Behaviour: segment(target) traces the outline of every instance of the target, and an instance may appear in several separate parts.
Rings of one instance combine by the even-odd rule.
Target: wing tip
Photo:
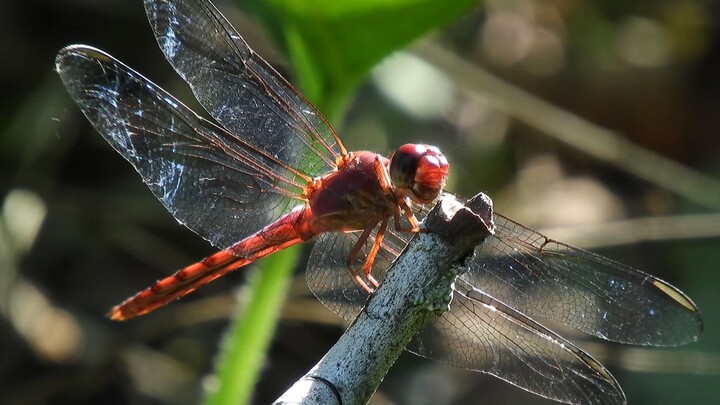
[[[114,59],[107,53],[97,48],[88,45],[78,44],[72,44],[62,48],[58,53],[55,60],[56,71],[62,75],[62,72],[68,64],[70,59],[80,57],[88,59],[98,60],[104,62],[109,62]]]

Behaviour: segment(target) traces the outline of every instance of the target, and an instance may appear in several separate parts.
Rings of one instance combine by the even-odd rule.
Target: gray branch
[[[417,235],[394,263],[381,285],[368,301],[364,309],[335,345],[313,368],[278,399],[274,404],[366,404],[392,365],[415,333],[430,319],[441,314],[448,309],[451,298],[451,284],[458,274],[462,272],[464,260],[473,253],[473,248],[493,231],[492,212],[492,201],[485,194],[479,194],[463,206],[454,196],[444,195],[423,223],[423,232]]]

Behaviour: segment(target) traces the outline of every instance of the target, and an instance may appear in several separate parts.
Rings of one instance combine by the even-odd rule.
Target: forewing
[[[334,167],[336,160],[344,151],[335,133],[318,111],[265,61],[253,51],[221,13],[208,0],[145,0],[147,15],[160,47],[175,70],[190,86],[199,102],[222,126],[245,139],[252,145],[281,160],[314,176],[327,172]]]
[[[61,50],[56,59],[56,69],[69,93],[88,119],[112,147],[132,164],[155,195],[177,220],[218,247],[225,248],[287,212],[302,201],[297,197],[307,183],[298,172],[278,161],[275,157],[259,153],[243,140],[197,115],[169,94],[139,74],[109,55],[92,47],[73,45]]]
[[[501,215],[495,215],[496,232],[475,248],[475,258],[468,271],[460,278],[519,311],[535,318],[539,317],[557,321],[592,335],[615,342],[659,346],[680,344],[696,340],[702,329],[702,321],[697,307],[678,289],[655,277],[593,253],[552,240]]]

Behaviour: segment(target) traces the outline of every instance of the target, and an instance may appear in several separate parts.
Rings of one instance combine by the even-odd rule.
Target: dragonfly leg
[[[372,247],[363,265],[363,274],[368,281],[376,288],[379,286],[379,282],[373,277],[372,272],[372,268],[376,258],[377,254],[382,246],[382,242],[387,228],[388,222],[388,218],[384,218],[381,223],[379,227]]]
[[[374,168],[381,187],[383,191],[388,194],[393,194],[393,185],[387,168],[380,159],[379,157],[376,157],[374,163]]]
[[[396,231],[401,232],[411,232],[415,233],[420,231],[420,225],[406,200],[404,198],[398,200],[398,206],[395,207],[394,214],[395,227]],[[410,223],[410,227],[402,227],[400,220],[400,212],[401,208]]]
[[[356,270],[354,266],[354,262],[375,226],[374,225],[365,229],[356,243],[348,255],[346,262],[346,266],[354,279],[358,285],[365,290],[369,294],[373,294],[374,288],[370,287],[360,274]],[[378,286],[377,281],[373,278],[368,280],[376,287]],[[364,271],[364,266],[363,267],[363,273]]]
[[[394,212],[395,229],[400,232],[417,232],[420,230],[419,223],[411,209],[406,197],[402,197],[398,196],[397,201],[397,205]],[[385,165],[377,158],[375,161],[375,170],[382,189],[385,193],[396,195],[389,173]],[[411,226],[410,228],[402,228],[400,220],[400,208],[404,212]]]

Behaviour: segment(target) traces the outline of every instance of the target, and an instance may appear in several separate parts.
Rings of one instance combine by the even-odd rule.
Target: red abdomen
[[[263,257],[298,243],[312,238],[317,234],[312,224],[312,212],[303,204],[257,233],[251,235],[227,249],[218,252],[163,279],[120,304],[112,308],[108,315],[113,320],[125,320],[148,313],[169,303],[193,291],[199,287],[213,280]]]

